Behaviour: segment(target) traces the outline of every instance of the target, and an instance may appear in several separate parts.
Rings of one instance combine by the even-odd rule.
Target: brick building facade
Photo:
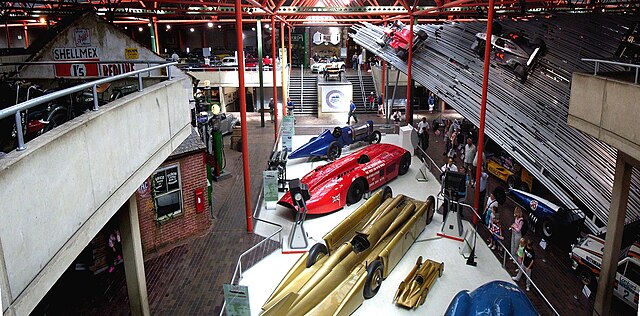
[[[136,193],[143,250],[145,254],[157,251],[166,246],[186,238],[203,232],[210,227],[211,222],[206,191],[208,185],[205,161],[205,146],[194,131],[152,175]],[[196,189],[201,189],[203,193],[201,199],[202,208],[197,211],[196,202]]]

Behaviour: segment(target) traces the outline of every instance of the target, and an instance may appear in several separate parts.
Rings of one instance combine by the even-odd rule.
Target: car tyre
[[[553,236],[555,228],[555,222],[551,219],[545,219],[542,223],[541,225],[543,237],[549,238]]]
[[[311,247],[308,253],[308,256],[306,264],[306,268],[309,268],[315,264],[319,259],[328,254],[328,250],[326,246],[321,243],[317,243]]]
[[[341,137],[342,133],[342,128],[338,127],[336,127],[333,129],[332,136],[336,138],[337,138]]]
[[[62,109],[64,110],[59,111],[51,116],[48,121],[50,122],[45,126],[43,132],[47,132],[51,130],[56,127],[61,125],[67,121],[66,110],[67,109]]]
[[[365,299],[370,299],[376,295],[384,279],[383,270],[384,266],[380,259],[375,259],[367,268],[367,276],[365,280],[364,288],[364,292],[363,294]]]
[[[516,64],[514,68],[514,71],[517,77],[520,81],[521,83],[525,83],[527,79],[527,72],[525,68],[525,67],[520,64]]]
[[[391,187],[390,187],[387,185],[382,188],[383,193],[382,194],[382,201],[384,201],[393,197],[393,193]]]
[[[522,191],[527,192],[531,192],[530,188],[529,187],[526,183],[521,183],[518,188]]]
[[[428,38],[428,34],[424,31],[423,30],[419,30],[417,33],[418,38],[422,41],[426,40]]]
[[[354,204],[360,201],[362,198],[364,194],[366,189],[364,181],[360,178],[357,178],[351,185],[347,193],[346,202],[349,205]]]
[[[401,157],[399,168],[399,172],[398,170],[399,175],[403,175],[407,173],[411,164],[411,154],[407,152]]]
[[[341,153],[341,148],[338,143],[339,142],[333,141],[329,146],[327,150],[327,158],[330,160],[334,160],[339,157],[340,157]]]
[[[484,58],[484,53],[486,42],[485,40],[476,39],[476,40],[478,43],[475,48],[474,50],[477,55],[482,59]]]
[[[510,175],[507,179],[507,184],[508,188],[513,189],[517,188],[519,186],[519,182],[516,176],[512,175]]]
[[[546,44],[541,38],[537,37],[532,40],[531,45],[535,47],[539,47],[542,54],[546,51]]]
[[[369,137],[369,143],[372,144],[376,144],[380,143],[381,139],[381,133],[378,131],[374,131]]]
[[[591,289],[596,289],[597,287],[597,280],[593,272],[589,270],[589,269],[585,267],[580,267],[582,268],[579,268],[578,276],[582,283]]]
[[[401,60],[406,62],[408,58],[408,53],[404,50],[400,49],[396,52],[396,56],[401,59]]]

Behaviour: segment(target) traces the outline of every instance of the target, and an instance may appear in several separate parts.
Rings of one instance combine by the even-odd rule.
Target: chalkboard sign
[[[179,183],[179,178],[178,167],[174,166],[157,172],[153,176],[153,189],[155,194],[157,195],[164,194],[176,190],[180,188]]]

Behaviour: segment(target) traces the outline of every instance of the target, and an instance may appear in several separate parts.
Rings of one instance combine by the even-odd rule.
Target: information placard
[[[236,285],[224,284],[223,286],[225,302],[226,302],[226,315],[231,316],[251,316],[250,310],[248,290],[248,286]]]
[[[293,151],[292,144],[292,138],[295,133],[294,123],[295,125],[295,119],[293,115],[286,115],[283,119],[283,123],[282,146],[282,150],[286,150],[289,153]]]
[[[263,172],[263,184],[264,202],[274,202],[278,200],[278,170],[267,170]]]

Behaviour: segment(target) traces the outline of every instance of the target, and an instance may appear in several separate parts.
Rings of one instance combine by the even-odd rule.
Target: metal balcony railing
[[[599,67],[600,69],[600,64],[606,64],[627,67],[630,69],[635,67],[635,75],[634,84],[638,84],[640,65],[635,64],[625,63],[615,61],[596,59],[583,58],[580,60],[588,62],[594,62],[594,75],[598,76]]]

